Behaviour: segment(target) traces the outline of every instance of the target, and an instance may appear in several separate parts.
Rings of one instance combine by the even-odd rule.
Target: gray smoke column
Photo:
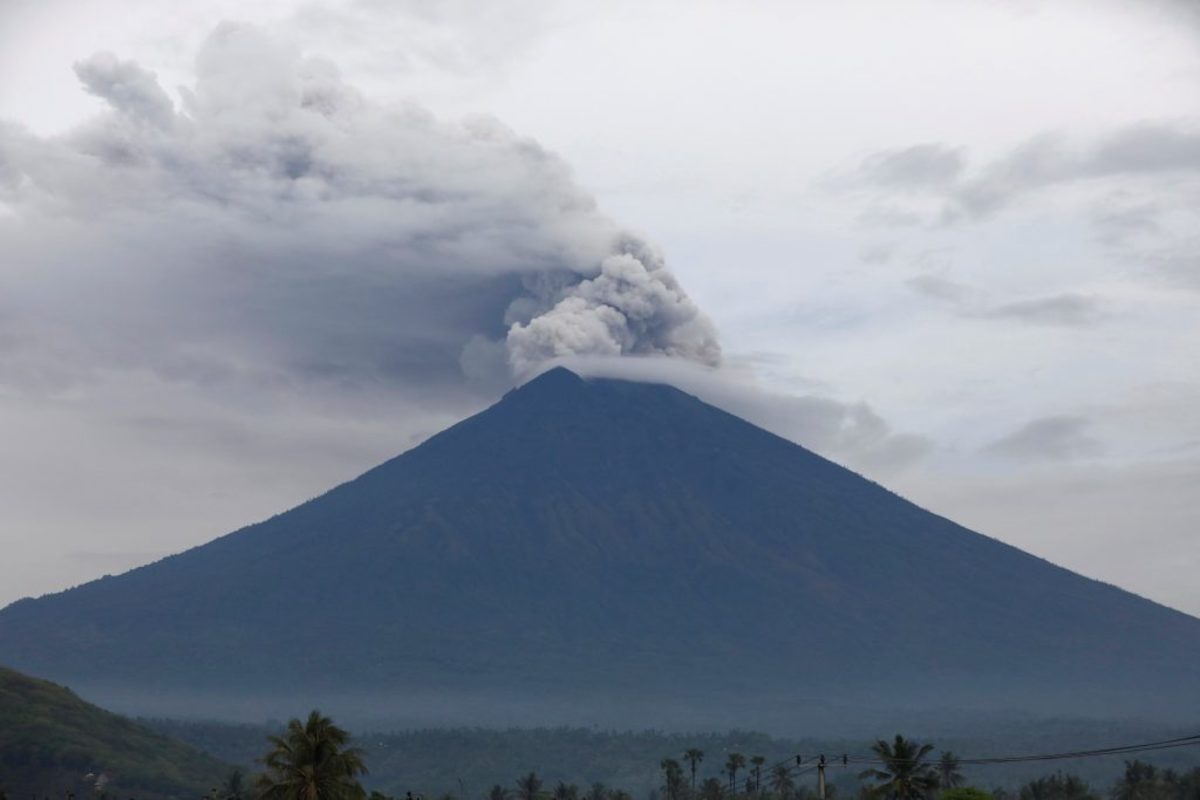
[[[643,243],[631,240],[621,253],[603,258],[596,276],[570,284],[545,299],[554,303],[526,322],[514,321],[506,337],[510,362],[517,375],[527,375],[548,361],[574,356],[661,355],[679,357],[714,367],[720,360],[720,350],[712,327],[679,285],[658,254]]]
[[[150,70],[110,54],[98,54],[75,65],[85,90],[108,103],[106,113],[61,137],[38,137],[11,125],[0,125],[0,230],[7,244],[0,284],[0,384],[22,381],[36,361],[38,377],[72,382],[84,373],[149,370],[166,381],[245,388],[328,385],[339,391],[382,385],[429,385],[484,378],[493,383],[529,374],[549,359],[567,356],[659,355],[713,365],[721,359],[716,333],[654,250],[601,213],[560,159],[489,117],[443,123],[418,106],[379,107],[341,80],[337,68],[251,27],[225,23],[212,34],[196,58],[196,84],[181,90],[178,107]]]

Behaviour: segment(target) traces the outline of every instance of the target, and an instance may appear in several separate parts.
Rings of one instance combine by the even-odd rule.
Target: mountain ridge
[[[0,649],[33,668],[112,692],[133,682],[156,690],[337,692],[342,684],[446,698],[447,707],[479,695],[502,707],[556,696],[585,716],[611,706],[644,713],[652,696],[672,719],[685,719],[699,698],[722,697],[714,704],[798,705],[794,682],[835,685],[829,696],[842,704],[1041,705],[1072,712],[1119,705],[1126,712],[1197,707],[1186,664],[1200,656],[1200,620],[1054,565],[931,513],[831,461],[669,386],[587,378],[556,368],[509,392],[499,402],[390,460],[284,513],[134,571],[0,610]],[[889,674],[911,684],[891,700],[882,686]],[[305,620],[303,630],[278,623],[292,618]]]
[[[145,797],[176,797],[201,795],[225,777],[229,768],[216,758],[132,721],[86,703],[68,689],[0,666],[0,790],[23,796],[75,793],[133,793]]]

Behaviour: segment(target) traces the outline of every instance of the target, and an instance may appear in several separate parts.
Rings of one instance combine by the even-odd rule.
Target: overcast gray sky
[[[712,2],[502,3],[244,0],[169,6],[149,0],[8,0],[0,6],[0,483],[0,603],[123,570],[273,514],[356,474],[495,399],[509,384],[556,356],[593,371],[667,379],[861,471],[931,509],[1053,561],[1200,615],[1200,17],[1184,2]]]

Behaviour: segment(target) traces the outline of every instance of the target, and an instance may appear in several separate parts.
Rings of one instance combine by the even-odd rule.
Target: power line
[[[985,765],[1073,759],[1128,754],[1200,745],[1200,734],[1172,739],[1104,748],[1063,752],[1001,756],[971,757],[957,757],[958,764],[969,765]],[[848,762],[858,764],[915,763],[916,759],[884,759],[878,756],[851,755],[846,757]]]
[[[1180,748],[1200,745],[1200,734],[1170,739],[1101,748],[1060,752],[997,756],[960,757],[956,759],[958,764],[979,766],[1102,757]],[[765,768],[768,781],[782,765],[787,767],[784,773],[789,777],[794,778],[825,767],[842,767],[905,763],[917,763],[917,759],[884,759],[876,755],[842,754],[827,758],[823,755],[813,755],[806,761],[801,753],[780,760]],[[551,797],[552,792],[545,790],[538,792],[538,797]],[[925,762],[931,766],[935,766],[934,762]]]
[[[1119,755],[1170,749],[1192,746],[1200,746],[1200,734],[1172,739],[1102,748],[1061,752],[998,756],[961,757],[956,759],[960,765],[987,765],[1073,759]],[[884,759],[874,755],[869,756],[844,754],[836,755],[828,759],[823,755],[811,756],[806,763],[802,755],[798,754],[781,760],[766,768],[768,779],[782,766],[787,766],[786,774],[791,778],[816,770],[821,766],[845,768],[854,765],[865,766],[890,763],[915,763],[915,759]]]

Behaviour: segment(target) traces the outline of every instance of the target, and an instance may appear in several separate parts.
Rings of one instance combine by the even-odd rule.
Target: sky
[[[842,463],[945,516],[1057,563],[1195,615],[1200,608],[1200,99],[1200,15],[1186,2],[702,2],[510,3],[252,0],[166,5],[148,0],[6,0],[0,4],[0,452],[0,602],[55,591],[202,543],[310,498],[485,406],[551,362],[594,373],[669,381]]]

